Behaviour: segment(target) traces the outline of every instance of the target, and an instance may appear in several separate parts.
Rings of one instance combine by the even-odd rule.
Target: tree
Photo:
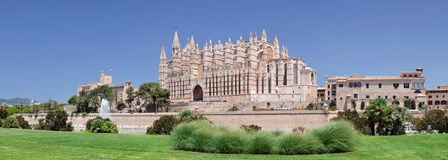
[[[8,117],[8,113],[6,109],[0,108],[0,119],[4,119]]]
[[[306,110],[313,110],[314,108],[314,104],[313,103],[309,103],[306,107]]]
[[[133,101],[135,100],[136,96],[134,90],[134,88],[132,87],[128,87],[130,88],[127,88],[125,92],[126,92],[127,95],[127,99],[125,101],[131,109],[132,107],[133,109]]]
[[[388,105],[386,99],[380,98],[371,101],[369,106],[365,110],[364,114],[367,118],[372,136],[377,134],[382,135],[393,135],[404,134],[404,122],[409,121],[411,116],[407,109],[395,106]]]
[[[362,101],[361,104],[361,110],[364,110],[365,106],[366,105],[364,101]]]
[[[68,115],[65,111],[51,111],[47,113],[45,120],[39,120],[39,124],[41,128],[45,130],[64,131],[72,131],[73,129],[71,123],[67,123],[67,119]]]
[[[427,129],[432,130],[438,130],[439,133],[446,133],[448,129],[447,127],[448,123],[447,119],[445,115],[446,114],[444,111],[436,109],[432,109],[432,110],[425,111],[424,114],[423,119],[424,123],[431,126],[432,127]]]
[[[333,111],[336,110],[336,105],[335,101],[332,100],[329,105],[331,111],[332,109]]]
[[[404,107],[410,109],[414,110],[415,108],[416,110],[416,103],[414,99],[406,99],[404,102]]]
[[[124,102],[120,101],[118,102],[117,103],[117,109],[119,110],[123,110],[126,106],[126,104]]]
[[[144,102],[143,106],[149,105],[147,104],[152,102],[155,107],[155,111],[157,112],[157,105],[163,104],[161,105],[166,105],[170,95],[169,90],[165,89],[162,89],[158,83],[150,82],[148,83],[141,84],[138,91],[136,94],[138,97],[144,100]]]
[[[353,98],[351,101],[352,105],[352,108],[355,109],[356,109],[356,102]]]

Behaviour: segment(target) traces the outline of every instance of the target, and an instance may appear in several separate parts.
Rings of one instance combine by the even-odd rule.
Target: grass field
[[[379,159],[383,160],[392,159],[448,159],[448,135],[425,135],[403,136],[375,137],[371,137],[365,136],[361,137],[360,145],[355,152],[331,154],[313,155],[297,155],[293,156],[277,155],[260,155],[238,154],[222,154],[202,153],[172,150],[170,146],[170,141],[169,136],[139,135],[119,134],[100,134],[73,132],[61,132],[8,129],[0,129],[0,159],[107,159],[212,159],[267,159],[271,160],[280,159]]]

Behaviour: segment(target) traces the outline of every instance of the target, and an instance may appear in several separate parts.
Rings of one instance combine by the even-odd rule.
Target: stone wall
[[[233,128],[240,128],[241,125],[249,125],[253,124],[262,127],[262,130],[269,131],[275,130],[290,131],[294,128],[301,127],[308,129],[319,127],[330,121],[330,119],[336,116],[336,112],[325,113],[322,111],[234,111],[230,112],[218,112],[202,113],[207,117],[215,124],[227,126]],[[176,115],[179,113],[173,112],[167,113],[136,113],[132,114],[126,113],[112,113],[110,119],[117,124],[118,129],[125,129],[146,130],[146,128],[152,126],[153,122],[164,115]],[[72,122],[76,132],[77,131],[84,130],[87,120],[92,119],[98,116],[98,114],[93,114],[83,115],[79,114],[79,115],[68,116],[68,122]],[[34,124],[38,123],[38,119],[42,119],[45,118],[45,114],[40,114],[36,117],[35,115],[23,115],[24,117],[30,124]],[[419,116],[420,112],[415,111],[410,112],[415,116]]]
[[[234,128],[238,128],[242,125],[249,125],[254,124],[262,127],[262,129],[267,131],[276,130],[291,131],[292,129],[300,126],[309,129],[321,126],[328,122],[332,118],[337,115],[335,112],[327,113],[320,111],[246,111],[236,111],[232,112],[222,112],[204,113],[204,115],[217,125],[222,125]],[[117,124],[118,129],[129,129],[144,130],[148,127],[152,126],[153,122],[164,115],[176,115],[179,113],[172,112],[168,113],[136,113],[132,114],[126,113],[112,113],[110,119]],[[87,120],[95,118],[99,114],[91,114],[85,115],[79,114],[68,117],[68,122],[72,122],[73,125],[76,131],[84,130]],[[45,114],[39,114],[38,116],[32,115],[23,115],[25,119],[31,124],[37,124],[39,119],[45,118]]]

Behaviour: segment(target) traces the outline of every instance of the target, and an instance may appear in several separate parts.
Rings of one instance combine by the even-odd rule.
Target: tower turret
[[[159,81],[162,88],[166,88],[166,80],[168,69],[167,62],[166,64],[166,59],[165,48],[163,44],[162,45],[160,56],[159,73]]]
[[[182,56],[180,53],[180,44],[178,34],[175,30],[174,37],[172,45],[172,57],[173,71],[178,72],[182,71],[181,70],[181,66]]]

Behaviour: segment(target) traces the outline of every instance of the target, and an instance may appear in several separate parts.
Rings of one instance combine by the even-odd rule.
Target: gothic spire
[[[180,43],[177,31],[177,29],[174,34],[173,45],[175,44],[179,44]]]
[[[276,52],[279,53],[279,48],[280,50],[278,38],[276,34],[274,40],[274,45],[276,49]]]
[[[190,45],[193,49],[195,46],[195,42],[193,34],[192,33],[189,43],[190,41]]]
[[[160,57],[161,62],[162,60],[166,60],[165,49],[165,48],[163,43],[162,46],[160,56]]]
[[[263,29],[262,34],[261,42],[262,41],[263,42],[267,42],[267,37],[265,29]]]

